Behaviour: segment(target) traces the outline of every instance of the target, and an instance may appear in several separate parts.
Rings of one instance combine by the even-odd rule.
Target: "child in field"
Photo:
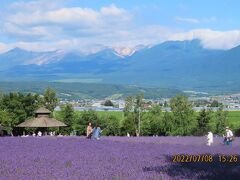
[[[210,131],[209,130],[207,137],[207,145],[210,146],[211,146],[211,145],[213,142],[213,133]]]

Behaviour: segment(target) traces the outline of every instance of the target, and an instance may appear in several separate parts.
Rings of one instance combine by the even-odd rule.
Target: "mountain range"
[[[106,48],[98,52],[91,54],[82,54],[76,51],[65,51],[61,50],[49,52],[32,52],[17,48],[11,50],[0,55],[0,78],[5,81],[40,81],[81,82],[90,82],[122,84],[130,84],[154,87],[162,87],[175,88],[183,90],[219,91],[219,92],[240,91],[240,46],[227,50],[222,50],[208,49],[204,48],[199,40],[196,39],[191,41],[168,41],[151,47],[139,46],[134,49],[124,48],[120,49]]]

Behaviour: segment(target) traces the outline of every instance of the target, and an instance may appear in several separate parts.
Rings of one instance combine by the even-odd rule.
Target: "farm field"
[[[240,129],[240,111],[229,111],[228,113],[228,117],[229,123],[233,128],[234,129]]]
[[[224,178],[235,179],[240,176],[240,156],[234,156],[239,154],[240,139],[236,138],[232,146],[224,146],[222,143],[222,138],[214,138],[214,142],[213,146],[209,147],[205,145],[206,137],[111,137],[102,137],[99,141],[95,140],[89,140],[84,137],[6,137],[0,138],[0,180],[11,179],[101,179],[122,179],[126,180],[131,179],[208,179],[222,179]],[[203,160],[193,162],[173,162],[173,157],[178,154],[193,155],[206,155],[213,158],[212,160],[208,158],[207,161]],[[219,154],[226,155],[228,162],[220,162],[219,158]],[[235,158],[234,162],[230,162],[231,154]]]

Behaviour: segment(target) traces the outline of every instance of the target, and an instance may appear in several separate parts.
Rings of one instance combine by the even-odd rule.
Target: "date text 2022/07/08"
[[[240,163],[240,156],[236,154],[227,155],[223,154],[214,155],[208,154],[190,155],[192,154],[177,154],[172,156],[172,162],[175,163],[210,163],[214,162],[225,163]]]

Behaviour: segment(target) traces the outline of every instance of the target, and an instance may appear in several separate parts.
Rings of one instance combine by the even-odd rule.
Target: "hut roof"
[[[55,119],[44,116],[42,116],[40,117],[34,118],[26,121],[16,126],[19,127],[58,127],[65,126],[67,125],[62,122]]]
[[[34,112],[37,114],[49,114],[52,112],[47,109],[43,107],[41,107]]]

